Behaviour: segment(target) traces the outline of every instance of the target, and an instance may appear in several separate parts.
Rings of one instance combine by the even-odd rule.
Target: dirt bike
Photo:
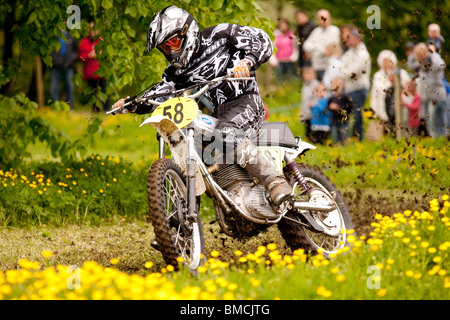
[[[201,263],[201,257],[205,250],[204,237],[200,212],[199,199],[204,193],[212,199],[217,221],[222,231],[230,237],[239,238],[252,237],[276,223],[287,244],[292,250],[302,248],[314,255],[320,248],[325,256],[335,252],[347,244],[348,230],[353,228],[352,220],[343,197],[335,185],[318,169],[296,161],[306,152],[317,148],[295,136],[284,122],[264,123],[258,133],[256,145],[261,154],[279,171],[283,174],[294,190],[292,198],[277,207],[273,205],[267,192],[252,175],[238,164],[218,164],[210,159],[216,150],[206,152],[205,141],[211,141],[217,134],[215,127],[217,119],[201,112],[195,99],[201,97],[210,87],[225,81],[240,81],[253,80],[253,77],[239,78],[224,76],[170,93],[170,98],[164,102],[157,101],[162,95],[150,97],[135,97],[127,99],[123,105],[106,113],[113,114],[121,111],[133,102],[144,102],[158,106],[149,118],[145,119],[141,125],[151,125],[159,134],[159,159],[154,162],[149,170],[147,183],[148,203],[158,247],[166,263],[177,267],[179,257],[183,258],[183,264],[194,274]],[[171,158],[166,158],[165,145],[170,149]],[[192,89],[199,90],[192,94]]]

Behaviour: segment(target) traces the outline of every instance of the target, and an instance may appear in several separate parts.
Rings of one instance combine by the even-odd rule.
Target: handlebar
[[[186,91],[196,87],[203,86],[200,90],[190,95],[186,96],[188,98],[194,99],[200,96],[210,88],[214,84],[218,82],[227,81],[242,81],[255,80],[255,76],[245,77],[222,76],[202,83],[199,83],[189,87],[181,89],[175,91],[144,98],[139,98],[135,96],[125,99],[125,103],[119,107],[106,112],[106,114],[115,114],[119,112],[123,111],[123,109],[135,102],[139,103],[143,102],[154,105],[159,105],[164,103],[153,100],[155,98],[171,95],[179,96]],[[250,75],[254,75],[253,71]]]

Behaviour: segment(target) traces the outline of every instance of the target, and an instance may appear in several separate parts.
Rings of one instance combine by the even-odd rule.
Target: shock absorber
[[[312,190],[308,183],[308,182],[302,174],[300,170],[298,163],[294,160],[289,163],[286,166],[289,172],[293,174],[295,179],[298,184],[299,187],[301,188],[302,194],[309,194]]]

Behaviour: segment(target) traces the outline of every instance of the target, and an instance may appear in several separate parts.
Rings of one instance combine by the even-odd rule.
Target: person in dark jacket
[[[311,66],[310,57],[304,52],[303,48],[303,44],[309,36],[316,26],[310,19],[307,13],[303,10],[297,10],[295,18],[296,16],[297,27],[296,36],[298,41],[299,55],[298,63],[300,68],[307,66]]]
[[[145,93],[143,97],[149,97],[156,94],[167,93],[232,73],[236,77],[250,77],[250,70],[255,70],[269,59],[273,52],[272,42],[266,32],[256,28],[225,23],[210,27],[200,31],[197,22],[189,13],[175,6],[169,6],[154,16],[148,30],[146,53],[156,48],[162,53],[170,64],[166,69],[160,82]],[[261,129],[265,113],[256,80],[245,81],[226,81],[220,82],[208,89],[204,94],[215,106],[213,115],[218,119],[215,129],[220,133],[227,150],[232,146],[234,153],[232,159],[257,178],[269,194],[272,202],[278,206],[291,197],[292,191],[283,174],[277,171],[260,153],[250,139]],[[150,104],[140,103],[129,106],[123,111],[143,114],[152,112],[156,107]],[[113,110],[124,104],[124,99],[121,99],[113,105]]]
[[[348,136],[349,122],[349,117],[351,113],[353,105],[353,102],[348,95],[344,93],[344,86],[342,78],[335,78],[331,83],[331,87],[332,95],[328,101],[328,107],[331,111],[332,114],[331,119],[331,126],[330,130],[333,143],[335,145],[340,143],[340,144],[344,145]]]
[[[53,51],[51,55],[53,61],[53,65],[50,71],[50,89],[51,99],[55,101],[59,100],[59,85],[63,79],[65,90],[65,97],[66,101],[70,106],[71,110],[73,110],[74,99],[72,78],[74,74],[74,64],[78,58],[78,47],[76,41],[72,36],[69,31],[65,31],[61,29],[62,36],[57,38],[61,45],[60,49],[57,51]]]

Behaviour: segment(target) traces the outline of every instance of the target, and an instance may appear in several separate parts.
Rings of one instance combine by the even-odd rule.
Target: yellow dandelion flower
[[[150,262],[146,262],[144,266],[146,266],[144,267],[148,269],[152,268],[153,264],[154,266],[153,262],[149,261]]]
[[[440,256],[436,256],[431,260],[436,263],[437,263],[441,262],[442,258]]]
[[[260,279],[250,278],[251,285],[255,287],[256,287],[260,286],[261,282],[261,280]]]
[[[167,271],[172,272],[175,270],[174,266],[173,266],[169,264],[168,266],[167,264]]]
[[[323,286],[319,286],[316,290],[316,293],[321,296],[326,297],[330,297],[332,293]]]
[[[227,287],[228,290],[233,291],[237,289],[238,285],[235,283],[230,283]]]
[[[121,261],[117,258],[114,258],[110,260],[110,263],[114,265],[116,265]]]
[[[386,295],[387,291],[386,289],[380,289],[379,291],[378,289],[377,295],[380,297],[384,297]]]
[[[215,258],[219,257],[220,253],[217,251],[215,250],[211,252],[210,255],[214,258]]]
[[[50,258],[52,255],[53,254],[52,251],[48,250],[44,250],[42,253],[42,256],[45,258]]]
[[[403,237],[404,233],[403,231],[399,230],[398,230],[394,232],[394,237],[400,238]]]
[[[421,247],[423,248],[427,248],[429,245],[430,244],[426,241],[424,241],[421,243]]]
[[[337,282],[341,283],[342,282],[345,280],[346,276],[344,274],[340,274],[336,276],[336,278]]]
[[[236,250],[235,252],[234,250],[234,254],[237,256],[240,256],[244,253],[240,250]]]

